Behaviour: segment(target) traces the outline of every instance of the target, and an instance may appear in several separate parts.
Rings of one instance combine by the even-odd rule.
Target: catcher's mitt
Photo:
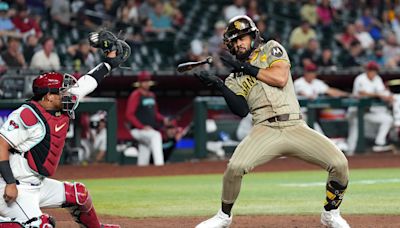
[[[91,46],[97,48],[101,49],[105,57],[105,61],[113,68],[118,67],[121,63],[125,62],[128,57],[129,57],[131,53],[131,49],[129,45],[125,41],[118,39],[116,35],[109,31],[103,30],[99,32],[94,32],[90,33],[88,38]],[[116,50],[116,57],[111,58],[106,56],[111,52]]]
[[[106,30],[102,30],[99,32],[91,32],[88,37],[90,45],[93,47],[103,49],[101,50],[105,53],[103,54],[107,54],[112,51],[115,50],[115,45],[118,39],[112,32]]]

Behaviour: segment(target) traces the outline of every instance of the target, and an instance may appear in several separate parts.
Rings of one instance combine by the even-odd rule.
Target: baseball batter
[[[56,72],[45,73],[34,79],[32,87],[34,95],[32,99],[11,113],[8,119],[0,129],[0,190],[4,196],[0,201],[0,214],[4,223],[0,223],[2,227],[41,227],[51,228],[55,226],[54,218],[42,213],[41,208],[52,208],[65,207],[69,209],[75,220],[83,226],[92,228],[109,227],[120,227],[116,225],[100,223],[93,206],[91,197],[86,187],[81,183],[77,182],[73,183],[60,181],[48,178],[54,174],[60,159],[65,141],[70,119],[74,117],[74,110],[77,106],[80,99],[94,90],[100,82],[112,69],[117,67],[130,56],[130,47],[123,41],[118,39],[111,32],[103,31],[99,33],[91,33],[89,39],[94,47],[101,48],[106,55],[105,62],[101,63],[78,80],[67,74],[63,75]]]
[[[231,19],[224,34],[224,41],[232,55],[228,53],[221,55],[221,60],[228,66],[232,68],[232,72],[227,78],[224,85],[222,80],[203,71],[195,75],[207,85],[212,85],[221,91],[231,111],[242,117],[246,116],[248,112],[252,113],[254,126],[249,134],[238,146],[229,162],[223,178],[222,203],[221,208],[215,216],[199,224],[197,228],[224,227],[229,227],[232,221],[232,215],[231,210],[240,192],[242,177],[255,167],[281,156],[292,156],[317,165],[329,172],[326,187],[326,199],[321,216],[322,224],[329,227],[349,227],[348,223],[340,215],[339,208],[348,184],[348,165],[347,160],[341,151],[326,137],[309,128],[301,117],[299,104],[297,100],[290,71],[290,61],[285,49],[277,42],[273,40],[264,43],[253,21],[248,16],[238,16]]]

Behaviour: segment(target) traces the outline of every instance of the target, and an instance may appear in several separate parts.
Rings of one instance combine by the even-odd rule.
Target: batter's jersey
[[[226,86],[238,95],[244,96],[247,101],[250,111],[253,116],[253,124],[266,123],[266,120],[274,116],[285,114],[300,114],[300,109],[298,101],[296,97],[291,74],[289,72],[289,78],[287,84],[282,88],[271,86],[258,80],[254,77],[248,75],[236,76],[232,74],[227,77],[225,81]],[[262,45],[254,51],[250,60],[251,64],[260,68],[269,68],[274,62],[281,61],[287,61],[290,65],[290,61],[286,51],[281,44],[273,40],[271,40]]]

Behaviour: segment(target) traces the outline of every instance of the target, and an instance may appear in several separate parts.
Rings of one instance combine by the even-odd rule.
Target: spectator
[[[389,19],[389,21],[391,29],[396,35],[397,41],[399,44],[400,40],[400,8],[399,6],[395,9],[393,17],[390,21]]]
[[[8,68],[19,68],[26,67],[26,64],[24,56],[22,52],[21,51],[21,46],[20,39],[11,37],[9,37],[7,43],[7,50],[3,51],[1,54],[1,56],[3,60]]]
[[[96,11],[101,12],[103,20],[102,25],[104,27],[112,27],[114,22],[117,17],[118,4],[112,0],[102,0],[102,3],[97,5],[96,6]]]
[[[377,98],[390,104],[393,102],[393,97],[389,90],[386,89],[381,78],[378,74],[379,66],[376,62],[369,62],[365,68],[365,72],[357,76],[353,85],[353,96],[364,97]],[[364,120],[366,124],[378,124],[379,126],[374,142],[375,144],[372,149],[375,152],[380,152],[390,150],[392,147],[387,142],[386,138],[393,124],[393,118],[386,106],[372,106],[364,116]],[[352,109],[350,110],[349,127],[349,134],[348,143],[351,152],[355,152],[358,133],[358,124],[356,110]],[[371,133],[366,131],[366,135],[370,135]],[[366,130],[368,129],[366,125]]]
[[[139,22],[139,18],[138,5],[137,5],[135,0],[127,0],[126,3],[121,6],[118,10],[117,17],[120,18],[126,18],[126,21],[133,24],[138,24]],[[124,16],[121,15],[126,15],[126,17]]]
[[[378,41],[379,40],[382,38],[381,29],[382,25],[378,19],[374,17],[371,13],[371,11],[369,8],[365,8],[363,11],[363,16],[362,14],[361,20],[366,29],[366,31],[368,31],[374,40]]]
[[[336,16],[336,12],[330,5],[330,0],[322,0],[320,4],[318,5],[317,10],[319,26],[321,27],[321,31],[323,36],[323,40],[326,41],[330,39],[332,34],[332,28],[333,20],[334,20]]]
[[[178,29],[182,26],[184,25],[185,20],[184,16],[178,7],[178,1],[176,0],[171,0],[164,3],[164,14],[169,17],[171,18],[173,27],[176,29]]]
[[[138,157],[138,166],[149,166],[151,154],[156,166],[164,165],[164,161],[162,145],[162,138],[161,134],[158,130],[162,124],[168,124],[168,119],[163,116],[159,111],[155,96],[155,94],[150,91],[150,86],[154,85],[154,83],[151,79],[150,73],[146,71],[141,71],[138,76],[138,81],[134,84],[139,87],[131,93],[128,100],[126,112],[126,117],[131,127],[131,133],[134,139],[136,139],[139,143],[138,148],[139,152]]]
[[[250,17],[255,23],[259,21],[263,21],[266,20],[266,15],[262,13],[261,13],[259,5],[257,0],[249,0],[247,6],[247,10],[246,15]]]
[[[319,44],[317,40],[315,39],[310,39],[308,42],[306,49],[303,52],[300,56],[300,65],[304,67],[310,64],[315,64],[317,61],[320,54]]]
[[[385,66],[386,62],[386,58],[383,54],[383,47],[384,46],[380,45],[375,46],[375,47],[373,52],[369,58],[370,61],[373,61],[377,63],[381,67]]]
[[[184,57],[178,61],[178,65],[179,63],[188,62],[193,62],[202,60],[206,58],[209,54],[208,50],[203,43],[203,42],[197,39],[194,39],[190,44],[190,49]],[[207,69],[209,69],[209,64],[206,64],[201,67],[203,67]]]
[[[70,28],[71,24],[71,19],[72,15],[70,2],[69,1],[61,0],[52,0],[52,3],[50,7],[50,14],[53,22],[57,23],[61,28],[62,30],[66,30]]]
[[[97,10],[97,0],[85,0],[83,6],[79,9],[78,14],[78,20],[80,25],[83,25],[82,28],[88,31],[93,31],[95,30],[103,24],[103,13],[98,11]]]
[[[210,53],[213,53],[218,54],[225,46],[223,42],[223,34],[225,30],[226,24],[225,22],[221,21],[217,21],[214,26],[214,32],[212,36],[208,39],[208,49]]]
[[[96,64],[96,62],[98,62],[95,57],[91,51],[91,48],[89,43],[86,39],[80,41],[79,44],[70,46],[67,51],[72,58],[74,66],[74,69],[79,72],[81,67],[86,68],[93,68]]]
[[[154,13],[154,9],[156,4],[159,0],[144,0],[141,4],[139,8],[139,17],[141,22],[146,21],[149,17],[150,14]]]
[[[397,68],[399,64],[400,60],[400,48],[397,41],[395,34],[392,32],[387,34],[386,39],[383,45],[383,55],[387,61],[386,60],[385,66],[389,67],[390,68]]]
[[[30,65],[31,68],[43,70],[59,70],[60,68],[60,60],[58,55],[54,50],[54,39],[51,37],[47,37],[43,39],[42,46],[42,50],[37,51],[33,56]]]
[[[30,63],[33,56],[36,51],[37,51],[38,47],[38,42],[39,40],[35,35],[31,34],[32,35],[28,35],[25,42],[24,41],[23,53],[26,63]]]
[[[149,34],[156,34],[159,39],[163,39],[165,37],[166,33],[173,32],[172,23],[171,18],[168,16],[164,14],[164,6],[162,2],[157,2],[154,7],[154,12],[150,12],[149,17],[149,18],[146,25],[145,32]]]
[[[343,50],[341,54],[338,58],[340,63],[342,67],[354,67],[361,66],[363,61],[363,50],[359,41],[353,41],[350,46],[350,49],[348,50]]]
[[[271,33],[270,35],[267,30],[267,26],[264,20],[260,20],[256,22],[256,25],[259,30],[260,35],[263,40],[267,40],[271,39],[268,37],[271,37]],[[273,38],[270,38],[276,40],[277,41],[280,39]]]
[[[31,34],[34,34],[37,38],[41,38],[43,34],[39,25],[34,19],[29,16],[29,14],[28,9],[26,5],[21,5],[17,7],[17,14],[12,19],[12,21],[15,26],[19,31],[24,38]]]
[[[311,28],[309,22],[305,21],[302,21],[301,25],[297,27],[291,32],[290,37],[290,41],[289,41],[291,49],[297,50],[305,47],[309,41],[309,40],[317,38],[315,30]]]
[[[138,43],[142,41],[143,40],[142,33],[142,27],[139,22],[139,19],[138,8],[135,3],[135,0],[128,0],[126,4],[119,8],[117,16],[118,14],[118,19],[115,25],[116,30],[119,31],[123,31],[127,42],[130,43]]]
[[[374,39],[371,36],[365,29],[365,28],[362,22],[360,21],[356,21],[355,26],[355,35],[357,39],[361,44],[362,48],[365,50],[372,50],[375,43]]]
[[[308,2],[301,7],[300,12],[300,13],[302,20],[308,21],[311,26],[316,26],[318,21],[317,9],[316,0],[308,0]]]
[[[228,6],[224,9],[224,17],[226,21],[228,21],[232,18],[239,15],[245,15],[246,13],[246,9],[244,5],[244,0],[233,0],[233,4],[232,4]]]
[[[3,37],[9,37],[7,36],[16,37],[21,37],[20,33],[17,30],[10,17],[9,7],[8,3],[4,2],[0,2],[0,38]]]
[[[343,49],[348,50],[350,49],[350,46],[353,41],[357,41],[356,32],[354,24],[348,24],[346,27],[344,32],[339,34],[336,34],[335,36],[335,40],[340,44]]]
[[[334,70],[336,69],[336,65],[333,60],[333,56],[332,51],[330,48],[326,47],[327,48],[323,48],[321,55],[319,57],[316,62],[316,65],[323,68],[329,68],[330,70]]]

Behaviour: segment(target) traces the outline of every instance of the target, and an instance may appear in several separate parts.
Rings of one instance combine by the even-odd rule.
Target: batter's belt
[[[285,114],[274,116],[266,120],[270,123],[281,121],[298,120],[302,119],[302,115],[297,113],[298,114]]]

